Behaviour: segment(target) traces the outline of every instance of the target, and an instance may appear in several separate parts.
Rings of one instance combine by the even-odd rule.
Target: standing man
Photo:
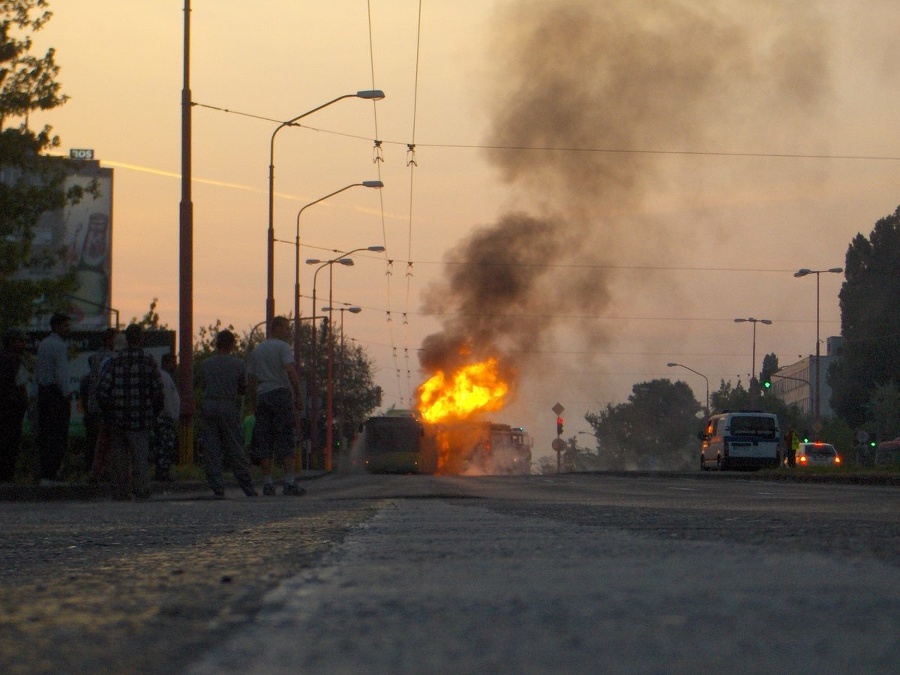
[[[177,367],[176,355],[172,353],[167,353],[161,356],[160,365],[160,374],[163,386],[164,396],[164,409],[157,421],[151,439],[151,461],[155,466],[155,480],[163,482],[171,481],[170,468],[176,458],[178,443],[178,422],[180,411],[180,396],[175,379]]]
[[[249,462],[243,448],[241,421],[241,406],[246,387],[246,374],[243,360],[232,354],[236,343],[235,334],[228,330],[223,330],[216,335],[215,342],[216,352],[202,362],[199,369],[199,382],[203,397],[200,425],[199,441],[203,452],[204,466],[208,484],[216,497],[224,497],[223,466],[225,462],[230,466],[241,488],[247,496],[256,496],[257,492],[253,489]]]
[[[302,411],[302,389],[294,364],[290,323],[286,317],[278,316],[272,319],[271,337],[259,344],[248,357],[248,377],[251,408],[255,410],[254,440],[252,447],[253,458],[261,464],[264,482],[263,495],[275,495],[272,476],[273,458],[282,458],[284,470],[283,495],[303,495],[306,491],[296,485],[294,458],[296,449],[295,426],[295,413]]]
[[[102,365],[115,354],[114,347],[117,329],[110,326],[102,332],[102,347],[88,357],[89,371],[86,376],[86,389],[83,393],[82,402],[84,413],[85,439],[85,461],[88,472],[92,470],[97,443],[100,433],[101,418],[99,406],[97,400],[97,390],[99,385]]]
[[[27,409],[28,400],[26,388],[27,374],[22,357],[26,342],[24,333],[18,329],[9,329],[3,335],[3,349],[0,353],[0,482],[13,482],[16,465],[20,449],[23,419]]]
[[[57,477],[67,450],[69,425],[71,412],[70,395],[68,347],[67,338],[70,333],[71,321],[67,315],[57,313],[52,315],[50,322],[51,333],[39,343],[35,363],[35,378],[38,389],[38,422],[39,478],[42,485],[58,484]]]
[[[796,431],[792,429],[794,431],[789,452],[789,465],[792,469],[796,467],[796,459],[797,451],[799,450],[800,440],[799,436]]]
[[[103,372],[98,391],[98,400],[102,411],[108,416],[110,423],[110,469],[114,485],[114,494],[117,499],[150,499],[149,456],[150,434],[164,406],[163,386],[159,370],[153,357],[142,349],[143,331],[140,325],[131,323],[125,331],[126,347],[113,358]]]

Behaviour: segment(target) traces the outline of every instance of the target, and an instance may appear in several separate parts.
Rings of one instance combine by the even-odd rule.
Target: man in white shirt
[[[66,339],[70,333],[71,321],[67,315],[56,313],[50,319],[51,333],[39,343],[35,363],[35,379],[38,389],[38,421],[39,477],[41,485],[52,485],[58,482],[57,477],[67,450],[69,425],[71,412],[68,352],[70,348]]]
[[[248,356],[248,395],[255,412],[254,442],[251,449],[253,459],[261,464],[263,476],[263,495],[275,495],[272,474],[273,459],[281,458],[284,469],[283,495],[302,495],[306,491],[296,485],[294,458],[296,446],[294,413],[302,411],[302,391],[300,381],[295,368],[293,351],[290,343],[292,326],[286,317],[278,316],[273,319],[271,330],[272,337],[259,344]]]

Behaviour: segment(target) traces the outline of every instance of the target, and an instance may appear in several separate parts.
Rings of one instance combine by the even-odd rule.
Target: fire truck
[[[507,424],[484,422],[458,422],[452,425],[438,425],[436,435],[441,455],[441,473],[472,475],[526,475],[530,473],[532,442],[530,435],[521,427],[513,427]]]
[[[513,427],[507,424],[485,422],[480,424],[481,430],[480,436],[473,450],[473,461],[488,474],[495,475],[526,475],[530,474],[533,441],[523,427]]]

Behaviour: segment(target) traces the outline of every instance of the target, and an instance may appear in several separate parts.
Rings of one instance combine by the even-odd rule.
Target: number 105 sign
[[[70,149],[70,153],[69,158],[75,160],[90,160],[94,159],[94,149]]]

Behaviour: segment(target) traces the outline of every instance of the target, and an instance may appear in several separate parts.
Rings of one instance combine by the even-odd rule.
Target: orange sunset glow
[[[464,419],[476,413],[500,410],[505,404],[510,385],[501,378],[496,359],[490,358],[485,361],[464,366],[450,376],[445,375],[444,371],[439,371],[419,387],[418,394],[420,411],[426,421],[433,423],[456,419]]]

